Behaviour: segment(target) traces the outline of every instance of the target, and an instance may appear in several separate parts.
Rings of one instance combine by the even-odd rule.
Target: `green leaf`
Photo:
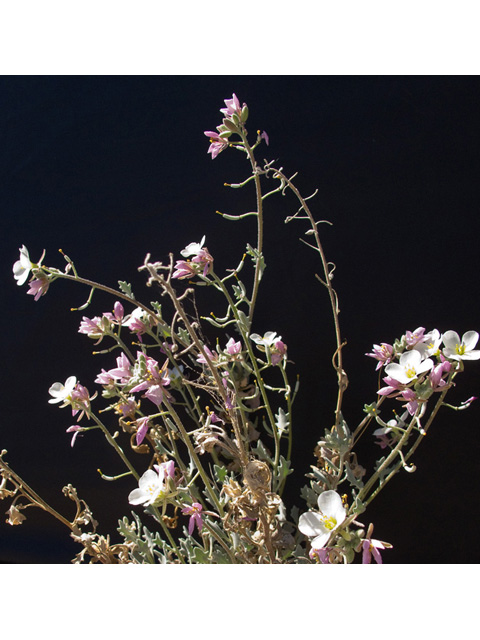
[[[217,479],[220,484],[223,484],[225,480],[226,474],[227,476],[227,471],[226,467],[221,466],[214,464],[214,472]]]
[[[130,284],[125,281],[118,281],[119,287],[122,292],[123,293],[133,300],[135,300],[135,296],[131,290],[131,284]]]

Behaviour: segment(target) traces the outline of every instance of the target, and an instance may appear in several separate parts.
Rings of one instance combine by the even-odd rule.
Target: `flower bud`
[[[232,121],[232,120],[226,118],[224,119],[223,120],[223,124],[229,131],[233,133],[238,131],[238,127]]]

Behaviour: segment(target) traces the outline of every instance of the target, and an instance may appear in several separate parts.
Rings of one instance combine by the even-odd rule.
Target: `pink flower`
[[[116,406],[116,411],[124,417],[128,418],[134,418],[136,409],[137,409],[137,404],[134,397],[130,397],[124,402],[118,402]]]
[[[424,333],[426,328],[422,327],[419,327],[413,332],[407,330],[405,335],[407,347],[412,347],[419,343],[423,343],[425,339]]]
[[[73,434],[71,442],[71,447],[73,447],[75,443],[75,441],[79,433],[79,432],[85,430],[79,425],[72,425],[65,431],[68,433],[72,433],[73,431]]]
[[[384,376],[383,381],[388,385],[380,389],[377,393],[383,396],[389,396],[397,391],[397,395],[405,386],[397,380],[389,376]]]
[[[115,378],[112,377],[109,372],[108,372],[103,369],[102,369],[101,373],[97,376],[94,382],[105,386],[111,386],[115,384],[116,382]]]
[[[218,362],[219,356],[217,353],[213,353],[205,344],[203,348],[208,358],[212,364],[214,364]],[[197,357],[196,361],[202,364],[208,364],[206,358],[201,354]]]
[[[205,241],[205,237],[204,235],[200,243],[192,242],[180,252],[183,257],[187,258],[187,260],[181,260],[177,261],[175,267],[176,271],[172,275],[172,277],[181,279],[194,276],[202,272],[204,278],[209,272],[213,263],[213,258],[208,251],[203,245]]]
[[[202,505],[197,502],[193,502],[192,505],[188,505],[181,509],[183,515],[190,515],[188,530],[189,535],[192,535],[195,524],[199,533],[203,526],[203,522],[201,513],[202,511]]]
[[[379,550],[385,550],[393,547],[390,543],[372,539],[373,528],[373,524],[370,524],[368,528],[366,537],[361,544],[360,548],[362,549],[362,564],[371,564],[372,555],[377,564],[382,564],[382,559]],[[357,546],[357,551],[361,550]]]
[[[107,331],[110,327],[110,321],[105,317],[101,318],[97,317],[90,319],[84,316],[80,324],[78,332],[87,335],[91,338],[100,338],[96,344],[100,343]]]
[[[312,547],[309,552],[309,556],[311,560],[317,560],[324,564],[330,564],[329,559],[331,548],[329,547],[318,549]]]
[[[96,397],[96,393],[91,398],[89,395],[88,389],[79,383],[77,383],[74,388],[71,394],[71,398],[72,414],[74,416],[80,411],[81,413],[77,420],[81,420],[81,419],[85,413],[89,418],[90,405],[90,401]]]
[[[431,372],[428,377],[431,383],[434,390],[439,387],[443,387],[446,383],[443,377],[444,374],[448,374],[451,369],[452,365],[450,361],[443,359],[443,361],[436,365]]]
[[[418,399],[416,393],[411,389],[409,388],[402,391],[401,395],[404,399],[408,401],[404,406],[405,406],[409,414],[413,416],[417,410],[418,406]]]
[[[169,478],[174,479],[175,471],[175,460],[170,460],[157,465],[153,465],[157,472],[165,478],[167,479]]]
[[[111,322],[115,322],[120,324],[124,316],[124,309],[122,304],[118,301],[115,301],[113,313],[109,312],[104,313],[103,316],[108,318]]]
[[[370,564],[372,556],[377,564],[382,564],[382,559],[379,550],[383,550],[387,547],[381,541],[375,540],[367,540],[369,539],[363,541],[362,546],[363,553],[362,554],[362,564]]]
[[[226,107],[219,110],[226,116],[224,117],[230,118],[234,113],[241,117],[242,108],[237,97],[233,92],[231,99],[224,100]],[[244,102],[244,106],[246,106]]]
[[[228,354],[232,356],[234,356],[240,354],[242,349],[241,341],[235,342],[234,338],[230,338],[226,345],[225,349]]]
[[[213,159],[215,159],[221,151],[228,147],[228,141],[225,137],[221,137],[219,133],[214,132],[210,131],[205,131],[204,134],[210,138],[210,145],[207,153],[211,153]]]
[[[136,422],[137,426],[136,441],[138,447],[143,441],[148,431],[149,427],[149,422],[150,418],[148,416],[140,418]]]
[[[374,344],[372,353],[364,354],[370,357],[377,359],[378,363],[376,369],[377,370],[383,366],[391,362],[393,355],[394,350],[392,345],[385,343],[380,343],[382,345]]]
[[[46,294],[48,290],[49,286],[49,280],[47,276],[40,272],[38,272],[36,279],[29,282],[30,289],[26,293],[30,295],[34,295],[34,300],[37,301],[41,296]]]
[[[137,307],[127,318],[127,319],[124,323],[132,333],[135,333],[141,342],[140,336],[146,332],[151,328],[153,324],[151,316],[145,313],[141,308]]]
[[[271,348],[271,361],[273,365],[279,364],[283,359],[287,351],[287,347],[285,343],[280,340],[276,340],[274,343],[273,348]]]
[[[180,260],[175,263],[175,270],[173,274],[172,273],[172,278],[184,279],[185,278],[194,277],[197,273],[195,266],[191,261]]]
[[[117,367],[110,370],[106,372],[110,377],[114,378],[118,378],[122,384],[126,384],[131,377],[132,373],[132,368],[129,360],[127,356],[123,353],[118,357],[116,359]]]
[[[145,356],[146,364],[146,370],[144,376],[144,380],[135,386],[130,391],[133,393],[146,390],[144,396],[158,406],[162,403],[164,395],[163,387],[170,385],[170,379],[165,368],[160,368],[158,362],[151,357]]]

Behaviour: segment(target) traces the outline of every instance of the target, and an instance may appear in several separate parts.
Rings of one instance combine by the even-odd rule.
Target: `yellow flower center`
[[[405,372],[407,377],[411,379],[415,378],[416,376],[416,372],[414,367],[412,366],[408,367],[410,368],[406,368]]]
[[[464,344],[463,343],[461,344],[456,344],[455,350],[458,355],[464,355],[465,353],[466,348]]]
[[[324,516],[323,523],[326,529],[330,530],[330,531],[334,529],[337,525],[337,520],[333,517],[328,517]]]

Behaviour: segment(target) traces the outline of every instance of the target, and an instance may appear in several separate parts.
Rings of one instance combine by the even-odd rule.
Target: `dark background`
[[[212,162],[204,132],[220,124],[222,102],[234,92],[250,109],[248,131],[267,130],[271,146],[259,149],[258,158],[277,159],[289,175],[299,170],[298,184],[305,196],[319,188],[313,206],[316,216],[335,223],[322,228],[326,257],[337,264],[334,281],[340,300],[342,333],[347,342],[344,365],[351,382],[344,401],[344,416],[352,428],[362,419],[362,406],[375,400],[377,378],[374,361],[364,356],[374,343],[389,342],[420,325],[430,329],[480,330],[478,295],[479,254],[478,243],[480,81],[477,77],[193,76],[1,77],[0,81],[0,208],[3,226],[0,269],[3,279],[0,447],[8,450],[7,461],[37,492],[69,518],[74,508],[61,494],[62,485],[73,483],[100,521],[99,531],[116,537],[116,519],[131,512],[126,498],[133,485],[129,477],[112,484],[100,480],[97,468],[111,475],[122,471],[112,450],[95,431],[78,440],[73,450],[65,430],[72,423],[70,412],[47,403],[50,384],[74,375],[93,392],[95,373],[112,361],[90,356],[94,342],[76,332],[83,312],[69,312],[84,302],[89,290],[59,281],[37,302],[15,283],[11,268],[23,243],[34,261],[47,249],[45,265],[63,267],[59,247],[74,260],[80,274],[115,287],[119,279],[132,282],[138,298],[148,303],[153,297],[137,270],[147,252],[160,261],[205,234],[218,270],[236,266],[247,241],[255,244],[254,218],[238,223],[224,221],[214,210],[239,213],[255,208],[253,187],[233,191],[222,186],[224,182],[241,182],[249,173],[243,155],[227,150]],[[479,404],[460,414],[443,409],[415,458],[416,474],[400,473],[370,506],[362,521],[375,523],[375,536],[395,545],[383,558],[390,563],[478,563],[476,507],[479,464]],[[294,469],[285,500],[304,509],[297,493],[313,460],[312,450],[325,427],[331,427],[337,384],[329,362],[336,346],[327,293],[312,275],[321,269],[314,253],[296,239],[305,231],[300,222],[284,225],[283,219],[298,208],[292,198],[266,199],[266,270],[253,331],[273,330],[283,336],[302,381],[296,407]],[[79,550],[61,524],[37,510],[27,510],[24,525],[14,528],[0,521],[0,561],[16,563],[67,563]],[[480,362],[468,362],[450,401],[480,394]],[[357,453],[370,472],[378,450],[369,435]],[[112,308],[113,300],[98,294],[85,314],[92,317]]]

